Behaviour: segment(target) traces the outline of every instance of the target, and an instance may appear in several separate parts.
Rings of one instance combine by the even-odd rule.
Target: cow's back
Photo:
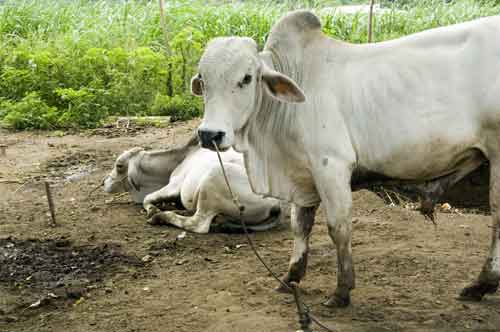
[[[329,142],[335,142],[335,149],[354,159],[364,168],[398,178],[430,178],[444,174],[472,147],[484,151],[485,139],[483,127],[497,121],[500,125],[500,17],[491,17],[452,26],[433,29],[396,40],[366,45],[356,45],[340,42],[327,37],[315,38],[304,50],[301,78],[301,86],[305,91],[307,102],[297,107],[304,130],[313,134],[306,144],[317,150],[330,150]],[[427,155],[427,162],[421,163],[421,155]]]

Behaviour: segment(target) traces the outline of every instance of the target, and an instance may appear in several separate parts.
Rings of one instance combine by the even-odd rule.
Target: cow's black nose
[[[216,131],[201,129],[199,129],[198,132],[199,137],[201,142],[201,146],[204,148],[213,149],[214,147],[213,145],[214,141],[217,146],[219,146],[220,145],[225,135],[225,132],[221,131]]]

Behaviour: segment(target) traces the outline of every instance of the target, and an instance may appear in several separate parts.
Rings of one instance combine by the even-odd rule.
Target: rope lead
[[[219,149],[216,143],[213,140],[212,143],[217,154],[218,158],[227,187],[233,202],[238,209],[241,222],[247,241],[253,252],[261,263],[271,275],[275,279],[291,293],[294,297],[296,304],[299,317],[299,323],[302,329],[296,332],[312,332],[311,327],[310,326],[312,321],[324,330],[328,332],[336,332],[325,325],[311,314],[309,307],[300,300],[298,286],[295,284],[290,285],[282,281],[266,263],[257,251],[248,231],[245,221],[243,219],[243,213],[245,208],[239,201],[237,196],[233,192],[223,164]]]

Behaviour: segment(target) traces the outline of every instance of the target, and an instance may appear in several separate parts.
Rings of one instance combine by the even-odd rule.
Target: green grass
[[[262,46],[272,24],[289,10],[299,8],[311,8],[320,14],[326,33],[336,38],[361,44],[367,40],[367,15],[342,15],[322,14],[321,7],[353,2],[345,0],[331,1],[314,0],[278,1],[250,1],[232,2],[191,0],[167,1],[167,19],[170,55],[166,52],[162,31],[160,27],[158,2],[142,0],[110,0],[106,1],[86,0],[8,0],[0,5],[0,118],[3,126],[19,129],[93,128],[109,115],[170,115],[173,119],[182,120],[201,114],[202,101],[189,95],[189,80],[196,70],[197,63],[207,41],[216,36],[238,35],[252,37]],[[500,9],[494,1],[480,0],[456,0],[450,4],[435,0],[406,0],[397,2],[391,12],[375,16],[374,36],[377,41],[395,38],[418,31],[500,13]]]

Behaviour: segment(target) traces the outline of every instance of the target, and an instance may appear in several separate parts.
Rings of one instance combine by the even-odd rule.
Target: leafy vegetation
[[[0,3],[0,116],[3,126],[19,129],[91,128],[110,115],[170,115],[175,120],[183,120],[202,114],[202,101],[189,95],[189,82],[206,43],[213,37],[232,35],[253,37],[262,47],[272,24],[287,11],[298,8],[312,8],[322,19],[325,33],[335,38],[357,43],[367,42],[367,14],[350,15],[337,13],[334,9],[323,8],[332,5],[332,1],[297,0],[284,2],[272,1],[209,2],[198,0],[167,1],[166,16],[169,45],[167,50],[160,22],[158,2],[142,0],[8,0]],[[449,3],[441,0],[386,0],[382,2],[390,11],[374,16],[374,39],[380,41],[435,27],[469,20],[479,17],[500,13],[496,0],[456,0]],[[353,1],[339,0],[335,4],[347,4]]]

